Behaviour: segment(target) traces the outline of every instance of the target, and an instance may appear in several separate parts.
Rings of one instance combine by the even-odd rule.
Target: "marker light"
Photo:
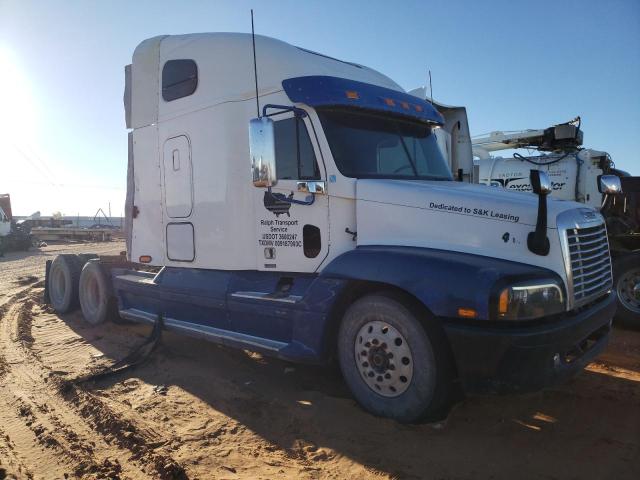
[[[414,105],[414,107],[417,112],[421,112],[423,111],[423,107],[419,105]]]
[[[509,297],[509,289],[505,289],[500,293],[499,300],[498,313],[502,316],[506,314],[508,309]]]
[[[152,257],[148,255],[144,255],[139,257],[139,262],[142,263],[149,263],[152,261]]]
[[[346,91],[346,97],[350,99],[359,99],[359,95],[358,92],[354,91]]]
[[[462,317],[463,318],[474,318],[478,315],[477,314],[476,310],[471,308],[464,308],[460,307],[462,308],[458,308],[458,316]]]
[[[385,98],[384,101],[387,106],[395,106],[395,102],[394,100],[389,98]]]
[[[409,108],[409,103],[403,101],[402,103],[401,101],[401,104],[402,108],[408,110]]]

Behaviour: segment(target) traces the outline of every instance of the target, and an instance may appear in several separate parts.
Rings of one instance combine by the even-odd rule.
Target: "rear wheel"
[[[113,296],[113,291],[110,277],[105,269],[99,262],[94,260],[86,262],[80,276],[79,291],[79,299],[84,318],[89,324],[97,325],[113,318],[116,314],[115,300]]]
[[[75,309],[78,304],[78,291],[79,279],[82,266],[81,260],[75,255],[71,254],[61,254],[54,259],[51,265],[48,278],[48,288],[51,304],[56,312],[61,313],[66,313]]]
[[[640,328],[640,256],[635,255],[618,258],[613,265],[614,277],[614,282],[617,298],[618,307],[616,314],[616,319],[627,326],[636,328]]]
[[[402,422],[413,422],[423,418],[439,419],[448,407],[451,382],[452,378],[450,364],[441,345],[442,340],[428,318],[425,325],[418,321],[413,311],[401,303],[402,299],[384,295],[368,295],[356,301],[346,312],[339,331],[338,350],[341,369],[345,379],[357,400],[367,410],[376,415],[393,418]]]

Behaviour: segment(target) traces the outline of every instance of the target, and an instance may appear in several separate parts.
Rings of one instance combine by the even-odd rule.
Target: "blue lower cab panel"
[[[614,295],[576,313],[569,313],[554,321],[502,326],[491,320],[489,300],[496,285],[540,278],[561,280],[555,273],[539,267],[469,254],[410,247],[370,246],[356,248],[337,257],[319,275],[279,272],[201,270],[185,268],[165,268],[157,275],[121,269],[112,269],[113,282],[122,317],[150,322],[163,315],[167,327],[228,345],[259,351],[291,361],[321,363],[328,359],[331,345],[329,323],[333,306],[351,281],[374,282],[379,285],[391,285],[412,295],[428,308],[433,316],[440,319],[449,342],[463,386],[467,391],[518,391],[535,390],[563,379],[577,372],[604,347],[615,308]],[[478,320],[471,323],[456,319],[458,306],[471,306],[478,312]]]
[[[317,363],[323,362],[327,357],[326,326],[331,308],[346,281],[321,278],[316,275],[249,271],[223,271],[177,268],[164,268],[158,275],[128,270],[113,270],[112,277],[121,315],[131,320],[153,322],[161,314],[168,328],[231,346],[256,350],[288,360]]]
[[[154,317],[161,314],[168,318],[178,319],[192,323],[225,329],[230,328],[225,299],[229,276],[229,272],[212,271],[191,269],[187,272],[183,269],[164,269],[157,275],[141,272],[127,271],[121,274],[115,274],[113,279],[120,310],[135,309]]]

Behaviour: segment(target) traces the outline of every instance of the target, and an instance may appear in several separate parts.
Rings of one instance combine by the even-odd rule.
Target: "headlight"
[[[498,319],[503,320],[525,320],[538,318],[563,312],[565,308],[563,290],[559,284],[553,280],[538,280],[514,284],[500,291],[498,298]]]

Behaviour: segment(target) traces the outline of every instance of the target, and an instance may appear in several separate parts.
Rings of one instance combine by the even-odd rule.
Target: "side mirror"
[[[548,255],[550,248],[550,243],[547,236],[547,196],[551,191],[551,183],[547,174],[538,170],[530,170],[530,180],[533,190],[538,196],[538,210],[537,214],[536,227],[534,231],[529,233],[527,237],[527,245],[529,250],[534,254],[544,256]]]
[[[622,193],[621,181],[619,177],[614,175],[603,175],[599,177],[598,184],[598,189],[600,193],[607,194],[618,194]]]
[[[275,157],[275,141],[273,121],[269,118],[265,117],[251,119],[249,123],[249,142],[251,161],[252,178],[254,186],[259,187],[271,187],[276,185],[277,181]]]
[[[535,193],[539,195],[546,195],[552,192],[552,187],[551,182],[546,172],[538,170],[530,170],[530,179],[533,191]]]

